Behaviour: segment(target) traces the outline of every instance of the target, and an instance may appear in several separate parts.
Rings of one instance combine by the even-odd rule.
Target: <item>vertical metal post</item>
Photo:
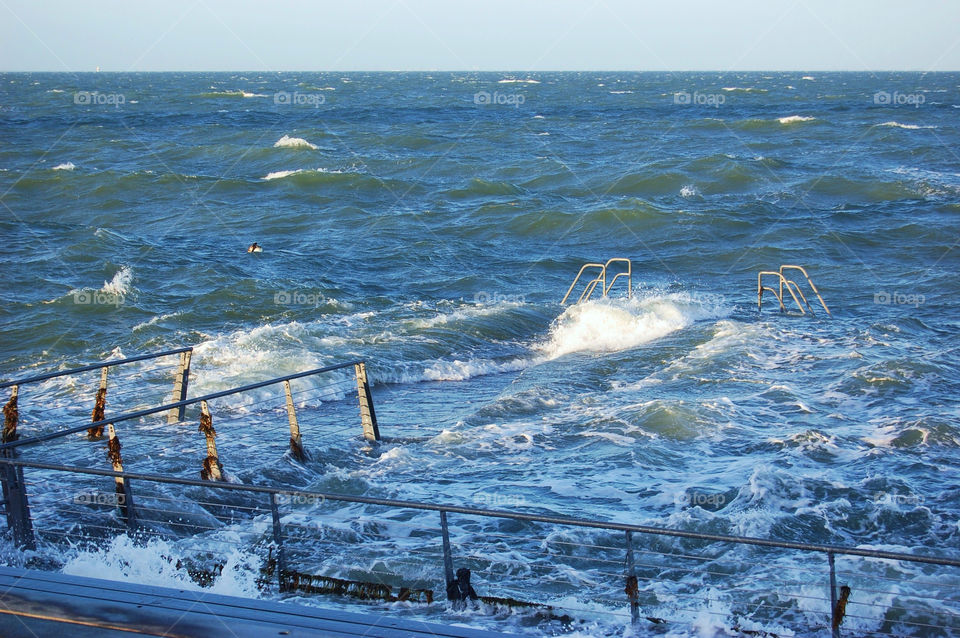
[[[360,362],[355,365],[355,371],[357,383],[361,419],[364,435],[367,440],[374,441],[379,441],[381,440],[369,385],[364,362]]]
[[[132,530],[136,529],[136,523],[130,482],[120,477],[115,477],[115,491],[118,507],[127,524],[128,528]],[[108,426],[108,448],[107,457],[111,461],[113,471],[122,473],[124,469],[120,451],[121,445],[115,431],[114,426],[111,422]]]
[[[837,596],[836,581],[835,558],[833,552],[828,552],[828,556],[830,575],[830,604],[831,616],[832,638],[840,638],[840,634],[839,623],[837,617]]]
[[[188,388],[192,350],[180,353],[180,359],[178,368],[175,377],[171,402],[176,403],[186,400]],[[168,414],[168,424],[175,424],[183,421],[185,417],[185,406],[181,406],[177,408],[172,408]]]
[[[2,479],[2,488],[8,527],[11,531],[15,545],[23,549],[35,549],[34,535],[23,475],[23,467],[5,463],[0,475]],[[12,454],[12,450],[3,450],[3,456],[9,458]]]
[[[452,555],[451,551],[447,521],[447,514],[445,510],[440,510],[443,556],[445,579],[448,586],[455,580],[453,566]]]
[[[625,531],[626,541],[627,577],[625,591],[630,602],[631,621],[635,624],[639,621],[639,595],[632,544],[632,531]]]
[[[292,395],[291,387],[288,379],[283,382],[286,400],[286,408],[288,417],[290,433],[290,450],[291,454],[296,460],[301,461],[305,460],[306,456],[302,444],[301,436]]]
[[[4,422],[1,441],[4,443],[14,442],[17,438],[16,432],[19,418],[18,403],[19,385],[14,385],[11,389],[11,397],[7,403],[3,408]]]
[[[282,529],[277,500],[279,495],[276,493],[270,493],[270,500],[273,528],[273,540],[277,548],[277,574],[278,584],[280,591],[285,591],[286,587],[285,581],[287,572],[283,545]]]
[[[219,460],[218,454],[215,441],[216,432],[212,424],[212,416],[210,412],[206,401],[201,401],[201,412],[199,430],[205,435],[206,441],[207,455],[203,462],[203,468],[201,472],[201,479],[217,481],[223,480],[222,473],[222,465]]]
[[[92,423],[98,423],[103,421],[105,417],[105,405],[106,399],[108,367],[103,367],[101,371],[100,385],[96,395],[95,404],[92,413]],[[101,424],[88,428],[88,437],[92,439],[98,439],[102,437],[103,431],[103,425]]]

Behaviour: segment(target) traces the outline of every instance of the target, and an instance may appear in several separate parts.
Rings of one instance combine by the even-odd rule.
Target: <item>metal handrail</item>
[[[565,304],[585,271],[589,268],[600,268],[600,274],[589,282],[578,299],[577,304],[589,299],[599,283],[603,297],[607,297],[609,292],[618,278],[626,276],[628,281],[628,299],[632,297],[632,263],[630,259],[624,258],[611,258],[604,264],[591,262],[583,265],[562,299],[561,304]],[[626,271],[618,273],[607,283],[607,270],[613,262],[624,262],[628,265]]]
[[[790,285],[791,282],[784,277],[779,271],[760,271],[758,274],[758,311],[762,309],[762,296],[764,291],[769,291],[776,297],[779,303],[781,311],[787,312],[783,302],[783,283],[787,281],[787,289],[795,302],[801,314],[807,314]],[[780,292],[773,288],[762,285],[762,277],[765,275],[770,275],[778,277],[780,281]]]
[[[788,264],[786,265],[781,265],[779,271],[782,275],[783,271],[791,269],[799,270],[805,277],[809,286],[817,296],[821,304],[828,315],[832,315],[819,292],[804,268],[798,265],[792,265]]]
[[[956,567],[960,567],[960,559],[919,555],[841,546],[782,541],[752,537],[707,533],[652,526],[602,521],[562,516],[551,516],[527,513],[476,508],[450,504],[439,504],[273,487],[207,481],[148,474],[75,467],[5,458],[0,458],[0,465],[118,478],[132,480],[278,495],[295,496],[342,502],[451,513],[590,528],[631,532],[715,542],[723,542],[773,548],[815,552],[819,553],[911,562]]]
[[[332,371],[364,363],[356,360],[292,374],[213,393],[198,397],[178,401],[152,408],[140,410],[77,426],[56,432],[10,442],[0,445],[1,450],[42,442],[84,431],[94,427],[117,423],[208,401],[215,399],[280,383],[300,378]]]
[[[151,359],[159,358],[192,351],[193,347],[183,347],[181,348],[117,360],[111,360],[68,370],[43,374],[0,383],[0,389],[17,385],[22,385],[42,381],[53,378],[75,374],[110,367]]]
[[[561,304],[565,304],[568,298],[586,269],[591,268],[601,268],[601,275],[590,283],[595,287],[597,281],[601,279],[605,282],[605,265],[598,263],[585,263],[580,269],[576,277],[561,301]],[[582,293],[578,303],[583,300],[583,295]],[[588,289],[592,290],[589,283],[588,285]]]

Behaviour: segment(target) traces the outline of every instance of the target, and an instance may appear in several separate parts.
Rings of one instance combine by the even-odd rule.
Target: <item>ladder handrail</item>
[[[567,299],[573,290],[582,275],[587,268],[594,267],[601,269],[601,275],[605,283],[605,265],[603,264],[590,262],[583,265],[577,275],[560,304],[566,303]],[[582,301],[582,294],[581,299]]]
[[[617,279],[625,276],[628,281],[628,299],[632,298],[632,263],[630,259],[617,257],[610,259],[605,263],[590,262],[583,264],[573,282],[562,299],[561,304],[565,304],[585,271],[589,268],[600,268],[599,274],[587,283],[586,287],[579,297],[577,303],[589,300],[599,283],[603,297],[607,296]],[[607,270],[614,262],[626,262],[626,270],[618,273],[607,284]]]
[[[764,290],[770,291],[778,300],[782,311],[786,311],[785,307],[782,300],[783,296],[782,289],[783,283],[787,281],[787,289],[799,309],[801,314],[806,314],[790,284],[797,285],[786,279],[783,274],[778,271],[760,271],[758,274],[758,310],[762,309],[762,294]],[[762,284],[762,275],[770,275],[778,277],[780,281],[780,290],[779,295],[776,290]]]
[[[782,275],[783,271],[787,269],[792,269],[799,270],[804,276],[809,286],[817,296],[821,304],[828,315],[833,316],[823,299],[804,267],[797,265],[787,264],[785,265],[781,265],[779,271]]]

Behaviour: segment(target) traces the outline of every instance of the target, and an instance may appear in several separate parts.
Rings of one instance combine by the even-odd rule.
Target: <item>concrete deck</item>
[[[127,638],[135,634],[176,638],[237,638],[279,636],[383,637],[490,638],[505,634],[371,614],[352,613],[286,603],[225,596],[202,592],[158,587],[0,566],[0,636],[7,638],[71,637],[82,638]]]

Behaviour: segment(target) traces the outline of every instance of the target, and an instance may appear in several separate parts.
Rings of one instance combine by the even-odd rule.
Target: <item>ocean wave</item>
[[[528,84],[540,84],[540,81],[532,79],[524,79],[506,78],[498,81],[499,84],[511,84],[515,83]]]
[[[816,120],[816,118],[812,116],[791,115],[791,116],[782,117],[778,118],[779,123],[784,125],[812,121]]]
[[[681,197],[687,198],[691,198],[699,195],[700,193],[694,185],[688,184],[682,187],[680,191]]]
[[[226,90],[224,91],[213,91],[202,93],[201,97],[217,98],[230,97],[255,98],[265,98],[269,95],[245,91],[246,90]]]
[[[554,359],[575,352],[615,352],[632,349],[685,328],[699,320],[723,317],[729,311],[712,303],[705,304],[689,295],[678,293],[664,295],[656,294],[641,299],[589,301],[572,306],[556,319],[551,327],[547,341],[539,345],[539,351],[548,359]]]
[[[894,121],[888,121],[876,126],[892,127],[904,129],[914,130],[925,129],[936,129],[936,126],[928,125],[924,125],[904,124]]]
[[[316,151],[319,147],[317,145],[313,144],[302,138],[295,137],[291,137],[287,135],[283,135],[273,146],[275,148],[308,148]]]
[[[105,281],[100,291],[105,293],[114,294],[119,296],[128,294],[131,290],[131,286],[133,279],[133,270],[128,266],[122,266],[114,275],[109,282]]]
[[[281,179],[295,175],[315,173],[320,174],[324,173],[331,174],[341,174],[343,171],[335,170],[331,170],[320,167],[315,169],[302,169],[278,171],[269,173],[261,179],[268,181],[272,180]]]
[[[58,171],[63,170],[68,171],[72,171],[76,169],[76,165],[71,162],[65,162],[53,167],[52,170]]]
[[[768,89],[766,89],[755,87],[722,87],[722,90],[728,92],[756,93],[769,93]]]

